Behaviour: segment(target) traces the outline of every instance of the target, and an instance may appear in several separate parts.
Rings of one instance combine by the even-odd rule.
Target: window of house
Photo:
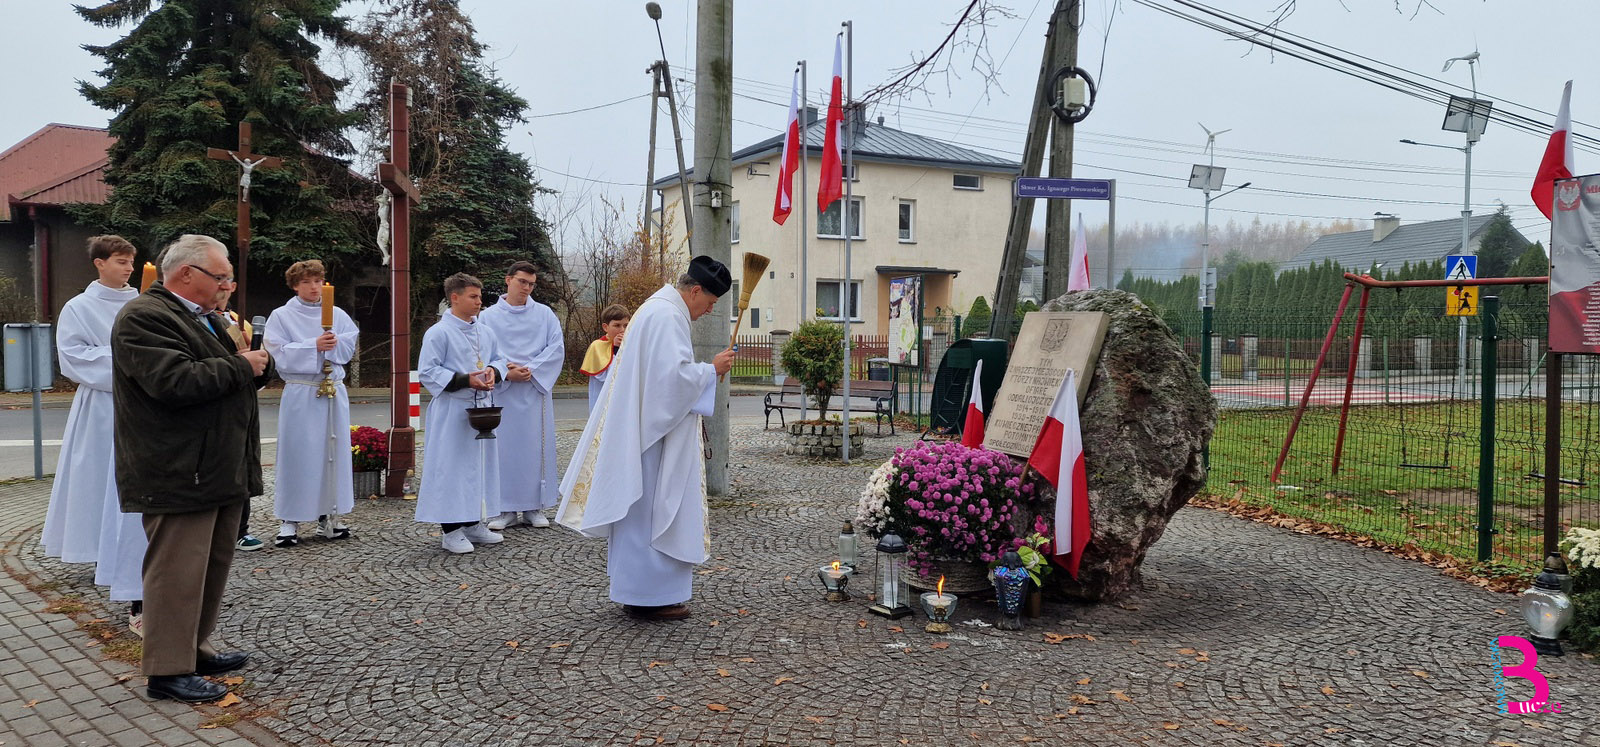
[[[914,242],[914,227],[915,201],[909,200],[901,200],[898,204],[898,240],[905,243]]]
[[[756,308],[749,308],[750,313],[749,328],[754,329],[760,328],[761,318],[760,309]]]
[[[853,182],[859,181],[859,164],[849,163],[851,164],[841,164],[841,171],[843,178]]]
[[[842,322],[841,305],[841,298],[844,290],[845,282],[840,280],[817,280],[816,285],[817,313],[818,318]],[[860,321],[860,281],[851,280],[849,284],[849,316],[852,321]]]
[[[960,190],[982,190],[982,179],[981,175],[971,174],[953,174],[953,188]]]
[[[736,201],[731,204],[731,215],[730,219],[731,225],[731,243],[738,243],[740,240],[740,230],[741,218],[740,203]]]
[[[840,219],[841,207],[846,200],[840,199],[835,202],[819,215],[817,225],[817,236],[824,238],[844,238],[844,233],[840,226]],[[850,227],[852,239],[863,239],[861,228],[862,198],[850,198]]]

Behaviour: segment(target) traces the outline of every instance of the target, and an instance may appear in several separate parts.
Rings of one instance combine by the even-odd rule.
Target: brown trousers
[[[245,502],[239,501],[229,505],[187,513],[143,515],[143,526],[149,543],[141,569],[144,589],[144,636],[141,672],[145,675],[182,675],[194,673],[198,659],[216,655],[207,640],[215,626],[234,553]]]

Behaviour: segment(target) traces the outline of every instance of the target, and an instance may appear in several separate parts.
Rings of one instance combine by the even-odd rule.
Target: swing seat
[[[1569,478],[1558,478],[1558,482],[1561,484],[1579,487],[1586,487],[1589,483],[1585,480]],[[1542,481],[1547,478],[1542,472],[1532,471],[1525,475],[1526,479]]]

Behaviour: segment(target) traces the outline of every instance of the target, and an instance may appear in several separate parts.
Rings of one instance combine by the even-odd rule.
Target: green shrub
[[[826,416],[827,406],[836,385],[841,382],[843,375],[843,329],[841,325],[827,321],[813,320],[799,325],[781,351],[780,360],[787,375],[797,380],[806,396],[811,397],[822,417]]]
[[[1592,653],[1600,653],[1600,590],[1575,594],[1572,599],[1575,613],[1573,621],[1566,631],[1566,635],[1574,647],[1580,650]]]
[[[973,302],[966,317],[963,321],[961,333],[961,337],[988,336],[993,312],[983,296],[978,296]]]

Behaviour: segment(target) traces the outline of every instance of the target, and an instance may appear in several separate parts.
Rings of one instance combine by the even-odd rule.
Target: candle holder
[[[998,630],[1020,630],[1024,627],[1021,617],[1024,599],[1031,578],[1017,551],[1009,551],[1004,554],[1000,563],[993,571],[993,580],[996,593],[996,600],[1001,616],[995,625]]]
[[[937,592],[924,592],[920,597],[923,608],[930,621],[925,628],[926,632],[939,634],[951,632],[952,628],[949,621],[953,615],[957,605],[957,597],[953,594],[944,594]]]
[[[337,392],[335,384],[332,378],[332,362],[326,356],[326,354],[322,354],[322,379],[319,384],[315,396],[318,398],[326,397],[331,398],[335,397]],[[324,332],[332,332],[332,326],[324,326]]]
[[[825,600],[832,602],[846,601],[850,599],[847,589],[850,577],[855,570],[836,561],[828,565],[818,566],[817,577],[826,591]]]

